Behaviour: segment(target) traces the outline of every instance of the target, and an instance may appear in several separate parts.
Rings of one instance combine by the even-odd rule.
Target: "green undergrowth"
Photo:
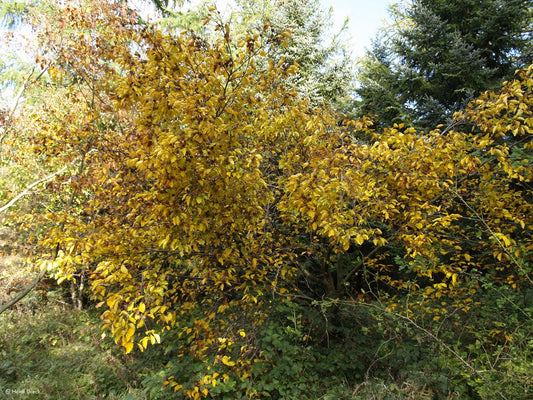
[[[47,300],[41,298],[38,307],[28,307],[26,302],[0,316],[0,387],[4,398],[31,399],[124,399],[127,394],[136,394],[136,372],[130,369],[134,364],[131,357],[127,358],[109,338],[102,337],[98,316],[90,311],[76,311],[51,294]]]
[[[259,399],[301,400],[454,399],[533,399],[533,321],[533,290],[525,286],[519,291],[485,281],[468,312],[453,310],[436,321],[430,316],[408,316],[388,311],[381,302],[358,303],[338,300],[316,301],[311,304],[288,302],[273,303],[267,320],[261,325],[247,328],[262,356],[271,362],[257,365],[252,376],[247,381],[232,376],[212,389],[208,399],[248,399],[247,393],[256,392]],[[100,328],[99,312],[90,306],[85,310],[76,310],[66,303],[67,294],[57,289],[46,294],[37,291],[15,307],[0,316],[0,389],[4,399],[88,399],[147,400],[181,399],[182,395],[164,387],[169,374],[195,383],[202,375],[202,360],[179,358],[173,353],[180,339],[171,331],[162,336],[161,345],[151,346],[144,353],[136,352],[126,355]]]

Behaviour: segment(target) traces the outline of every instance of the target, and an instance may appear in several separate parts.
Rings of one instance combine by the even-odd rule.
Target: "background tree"
[[[372,45],[372,52],[360,59],[358,68],[359,72],[356,92],[360,98],[357,104],[357,112],[360,116],[365,115],[374,119],[377,128],[381,128],[402,123],[409,119],[407,112],[403,109],[403,86],[406,84],[398,79],[398,75],[394,69],[394,55],[390,53],[386,43],[385,32],[381,31],[380,36],[373,40]]]
[[[2,0],[0,3],[0,19],[3,25],[9,28],[11,28],[22,21],[24,15],[28,10],[26,2],[13,0]]]
[[[531,56],[532,0],[435,1],[415,0],[403,8],[399,6],[392,9],[392,23],[389,31],[378,40],[367,56],[369,60],[360,67],[361,88],[357,91],[362,99],[358,109],[360,113],[367,111],[377,115],[384,123],[389,124],[400,118],[425,128],[449,121],[453,112],[465,106],[469,100],[485,90],[496,87],[505,80],[512,78],[515,70],[530,64]],[[383,88],[392,93],[385,97],[397,99],[402,109],[391,116],[387,106],[383,112],[378,96],[383,93]]]
[[[295,64],[299,66],[299,70],[291,83],[301,95],[315,105],[322,103],[327,103],[339,108],[350,96],[351,84],[353,83],[352,62],[343,37],[346,26],[332,35],[331,28],[332,9],[325,11],[319,0],[308,1],[300,0],[274,2],[274,13],[263,17],[264,21],[270,23],[275,32],[290,31],[290,36],[287,40],[287,46],[279,48],[275,56],[276,62],[283,58],[288,65]]]

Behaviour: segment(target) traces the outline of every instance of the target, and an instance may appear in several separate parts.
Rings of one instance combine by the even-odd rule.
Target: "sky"
[[[351,38],[350,42],[355,56],[363,56],[365,48],[370,47],[370,42],[379,28],[384,26],[384,22],[388,15],[387,12],[389,6],[393,0],[320,0],[325,8],[333,7],[334,17],[334,23],[337,29],[341,27],[346,17],[350,18],[348,27]]]

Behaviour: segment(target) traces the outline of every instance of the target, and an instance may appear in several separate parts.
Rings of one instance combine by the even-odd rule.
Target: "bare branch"
[[[63,172],[67,169],[73,164],[81,158],[77,156],[77,158],[73,160],[68,164],[57,171],[35,182],[30,185],[22,192],[15,197],[8,203],[0,208],[0,214],[6,210],[11,207],[21,198],[30,193],[32,189],[40,184],[48,181],[52,179]],[[90,149],[82,158],[82,163],[85,156],[91,153],[97,149]]]
[[[6,210],[11,207],[20,199],[31,192],[32,189],[42,183],[50,180],[59,174],[65,171],[71,164],[68,164],[57,171],[35,182],[30,185],[22,192],[15,197],[5,205],[0,208],[0,214]]]
[[[30,292],[39,282],[42,279],[46,272],[46,268],[43,268],[35,280],[25,287],[23,291],[16,296],[16,297],[4,304],[0,304],[0,314],[1,314],[5,311],[13,306],[21,300],[30,293]]]

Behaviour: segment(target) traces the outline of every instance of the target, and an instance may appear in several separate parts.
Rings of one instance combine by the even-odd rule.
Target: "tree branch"
[[[13,306],[21,300],[27,295],[29,294],[32,289],[36,286],[46,273],[46,268],[43,268],[42,270],[34,281],[29,284],[26,288],[14,298],[6,303],[0,305],[0,314],[1,314],[5,311]]]
[[[30,185],[22,192],[15,197],[5,205],[0,208],[0,214],[6,210],[11,207],[21,198],[30,193],[32,189],[42,183],[50,180],[59,174],[65,171],[72,163],[70,163],[59,170],[35,182]]]
[[[52,179],[63,172],[67,169],[73,164],[81,158],[77,156],[77,158],[73,160],[68,164],[57,171],[33,183],[27,187],[24,191],[19,194],[4,206],[0,207],[0,214],[6,210],[11,207],[21,198],[26,195],[30,193],[33,188],[44,182],[46,182]],[[89,154],[97,149],[90,149],[84,156],[84,157]],[[82,162],[83,164],[83,157]]]
[[[23,95],[30,83],[32,76],[35,71],[36,67],[34,66],[28,76],[22,84],[17,94],[14,99],[13,105],[12,105],[10,110],[8,110],[8,120],[12,120],[14,117],[17,108]],[[4,132],[0,136],[0,150],[5,137],[9,134],[10,130],[9,128],[6,128]],[[33,79],[33,82],[37,82],[48,70],[48,66],[41,71],[35,79]]]
[[[43,268],[35,280],[25,287],[23,291],[14,298],[6,303],[0,305],[0,315],[5,311],[13,306],[21,300],[30,293],[33,288],[37,285],[44,276],[46,274],[47,268]],[[59,242],[56,246],[54,255],[53,260],[57,258],[59,251]]]

